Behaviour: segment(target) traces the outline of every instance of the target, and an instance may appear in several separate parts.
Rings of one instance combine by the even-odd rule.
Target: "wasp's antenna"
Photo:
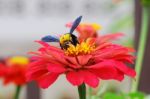
[[[45,42],[59,42],[59,39],[56,37],[48,35],[48,36],[43,37],[41,40]]]
[[[83,16],[79,16],[73,23],[72,27],[71,27],[70,32],[72,35],[73,32],[77,27],[81,21],[82,17]]]

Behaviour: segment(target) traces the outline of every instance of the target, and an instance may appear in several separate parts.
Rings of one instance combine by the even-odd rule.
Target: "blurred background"
[[[28,57],[27,52],[36,50],[38,48],[38,44],[35,43],[34,40],[38,40],[42,37],[46,35],[57,35],[68,32],[70,30],[64,26],[65,24],[72,21],[77,17],[81,15],[83,16],[82,22],[92,22],[100,24],[102,26],[102,30],[99,31],[100,35],[108,33],[122,32],[125,33],[125,37],[118,42],[126,46],[133,47],[134,36],[135,31],[134,18],[135,5],[134,0],[73,0],[16,0],[0,0],[0,58],[16,55],[24,55]],[[71,85],[66,81],[65,77],[61,76],[56,83],[49,88],[45,90],[39,89],[33,84],[24,87],[21,93],[20,99],[29,99],[27,95],[32,96],[34,95],[39,97],[36,99],[78,99],[77,89]],[[113,90],[120,90],[126,93],[130,89],[130,85],[131,79],[127,78],[122,82],[124,83],[120,83],[113,81],[106,82],[104,81],[100,84],[103,85],[107,88],[116,88]],[[6,87],[2,86],[2,83],[0,83],[0,99],[11,99],[14,93],[15,88],[13,84]],[[33,89],[28,92],[28,89]],[[34,88],[38,90],[33,91]],[[9,96],[7,95],[9,92]],[[40,93],[40,95],[36,94]]]

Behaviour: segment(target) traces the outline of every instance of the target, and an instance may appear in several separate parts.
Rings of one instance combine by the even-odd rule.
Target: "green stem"
[[[14,99],[19,99],[20,89],[21,91],[21,86],[17,86],[16,89],[16,91]]]
[[[78,90],[79,96],[80,98],[78,99],[86,99],[86,88],[85,84],[81,84],[83,85],[78,86]]]
[[[142,19],[142,28],[141,26],[142,31],[141,29],[140,39],[138,47],[137,60],[136,59],[135,69],[137,74],[136,77],[136,81],[133,81],[132,86],[131,92],[132,90],[132,92],[136,92],[138,89],[139,82],[141,73],[142,67],[144,56],[144,54],[146,45],[148,30],[148,26],[149,16],[149,12],[147,11],[150,11],[146,8],[143,8]]]

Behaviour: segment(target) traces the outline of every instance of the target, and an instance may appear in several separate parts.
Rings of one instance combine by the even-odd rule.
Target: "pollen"
[[[29,59],[25,57],[21,56],[15,56],[13,57],[8,60],[8,64],[13,64],[11,65],[15,64],[22,65],[27,65],[29,63]]]
[[[102,26],[96,23],[81,23],[79,26],[83,28],[91,26],[89,27],[91,27],[96,31],[100,30],[101,28],[102,30]]]
[[[95,49],[95,43],[91,43],[91,40],[87,40],[82,42],[81,43],[76,45],[77,46],[70,44],[69,47],[65,50],[65,54],[69,56],[72,56],[83,55],[92,53]]]

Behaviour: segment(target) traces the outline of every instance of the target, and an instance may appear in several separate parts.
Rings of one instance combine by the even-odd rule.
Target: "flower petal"
[[[104,67],[113,66],[114,66],[114,62],[107,60],[109,61],[105,60],[103,61],[98,63],[94,65],[92,65],[89,67],[87,68],[96,69],[100,69]]]
[[[124,73],[118,70],[117,69],[117,73],[115,77],[113,78],[119,81],[122,81],[124,78]]]
[[[133,77],[134,78],[136,76],[136,72],[131,68],[125,65],[123,62],[115,61],[116,67],[118,69],[127,75]]]
[[[37,80],[38,82],[40,87],[44,88],[44,89],[49,87],[49,86],[55,82],[59,75],[59,74],[54,73],[51,73],[47,74],[41,77]]]
[[[84,84],[85,83],[94,88],[98,86],[99,82],[99,80],[97,76],[90,72],[86,70],[81,70],[80,72],[80,76],[82,76],[84,80]]]
[[[48,47],[49,45],[49,44],[45,42],[38,40],[40,41],[34,41],[40,44],[45,47]]]
[[[0,63],[0,76],[6,75],[5,74],[5,65]]]
[[[66,71],[66,69],[62,66],[64,65],[59,64],[55,64],[49,63],[47,69],[50,71],[48,72],[58,73],[62,73]]]
[[[74,57],[69,56],[65,56],[65,57],[68,62],[68,66],[72,67],[73,68],[80,68],[81,67],[77,61],[78,60]]]
[[[39,69],[36,70],[27,72],[26,77],[27,81],[31,81],[32,80],[37,79],[48,72],[46,71],[48,70],[42,69],[37,70]]]
[[[109,34],[102,36],[98,37],[97,39],[97,43],[100,44],[104,43],[105,42],[109,42],[110,40],[114,40],[119,38],[120,37],[124,35],[123,33],[117,33],[113,34]]]
[[[41,41],[34,41],[42,45],[43,47],[42,48],[45,48],[51,51],[54,51],[63,53],[63,51],[59,48],[52,46],[45,42]],[[41,50],[41,48],[39,49]]]
[[[52,56],[55,60],[64,64],[68,64],[69,63],[65,60],[65,56],[61,53],[54,51],[48,51],[48,54]]]
[[[101,62],[95,65],[89,67],[91,72],[93,73],[102,79],[106,80],[113,79],[117,76],[118,73],[116,68],[115,67],[114,63],[113,63],[110,61],[103,61],[105,62]]]
[[[72,84],[75,86],[78,86],[82,84],[83,83],[83,79],[81,75],[80,76],[79,72],[75,71],[70,71],[72,72],[68,72],[66,75],[67,80]]]
[[[26,74],[26,77],[27,81],[35,80],[36,79],[47,73],[48,71],[46,68],[46,66],[44,62],[45,61],[36,61],[30,64]]]
[[[91,59],[92,55],[81,55],[79,56],[78,57],[78,58],[80,65],[84,65],[87,64],[90,59]]]
[[[65,56],[66,60],[70,62],[72,64],[77,65],[78,63],[76,58],[74,57],[69,56]]]

